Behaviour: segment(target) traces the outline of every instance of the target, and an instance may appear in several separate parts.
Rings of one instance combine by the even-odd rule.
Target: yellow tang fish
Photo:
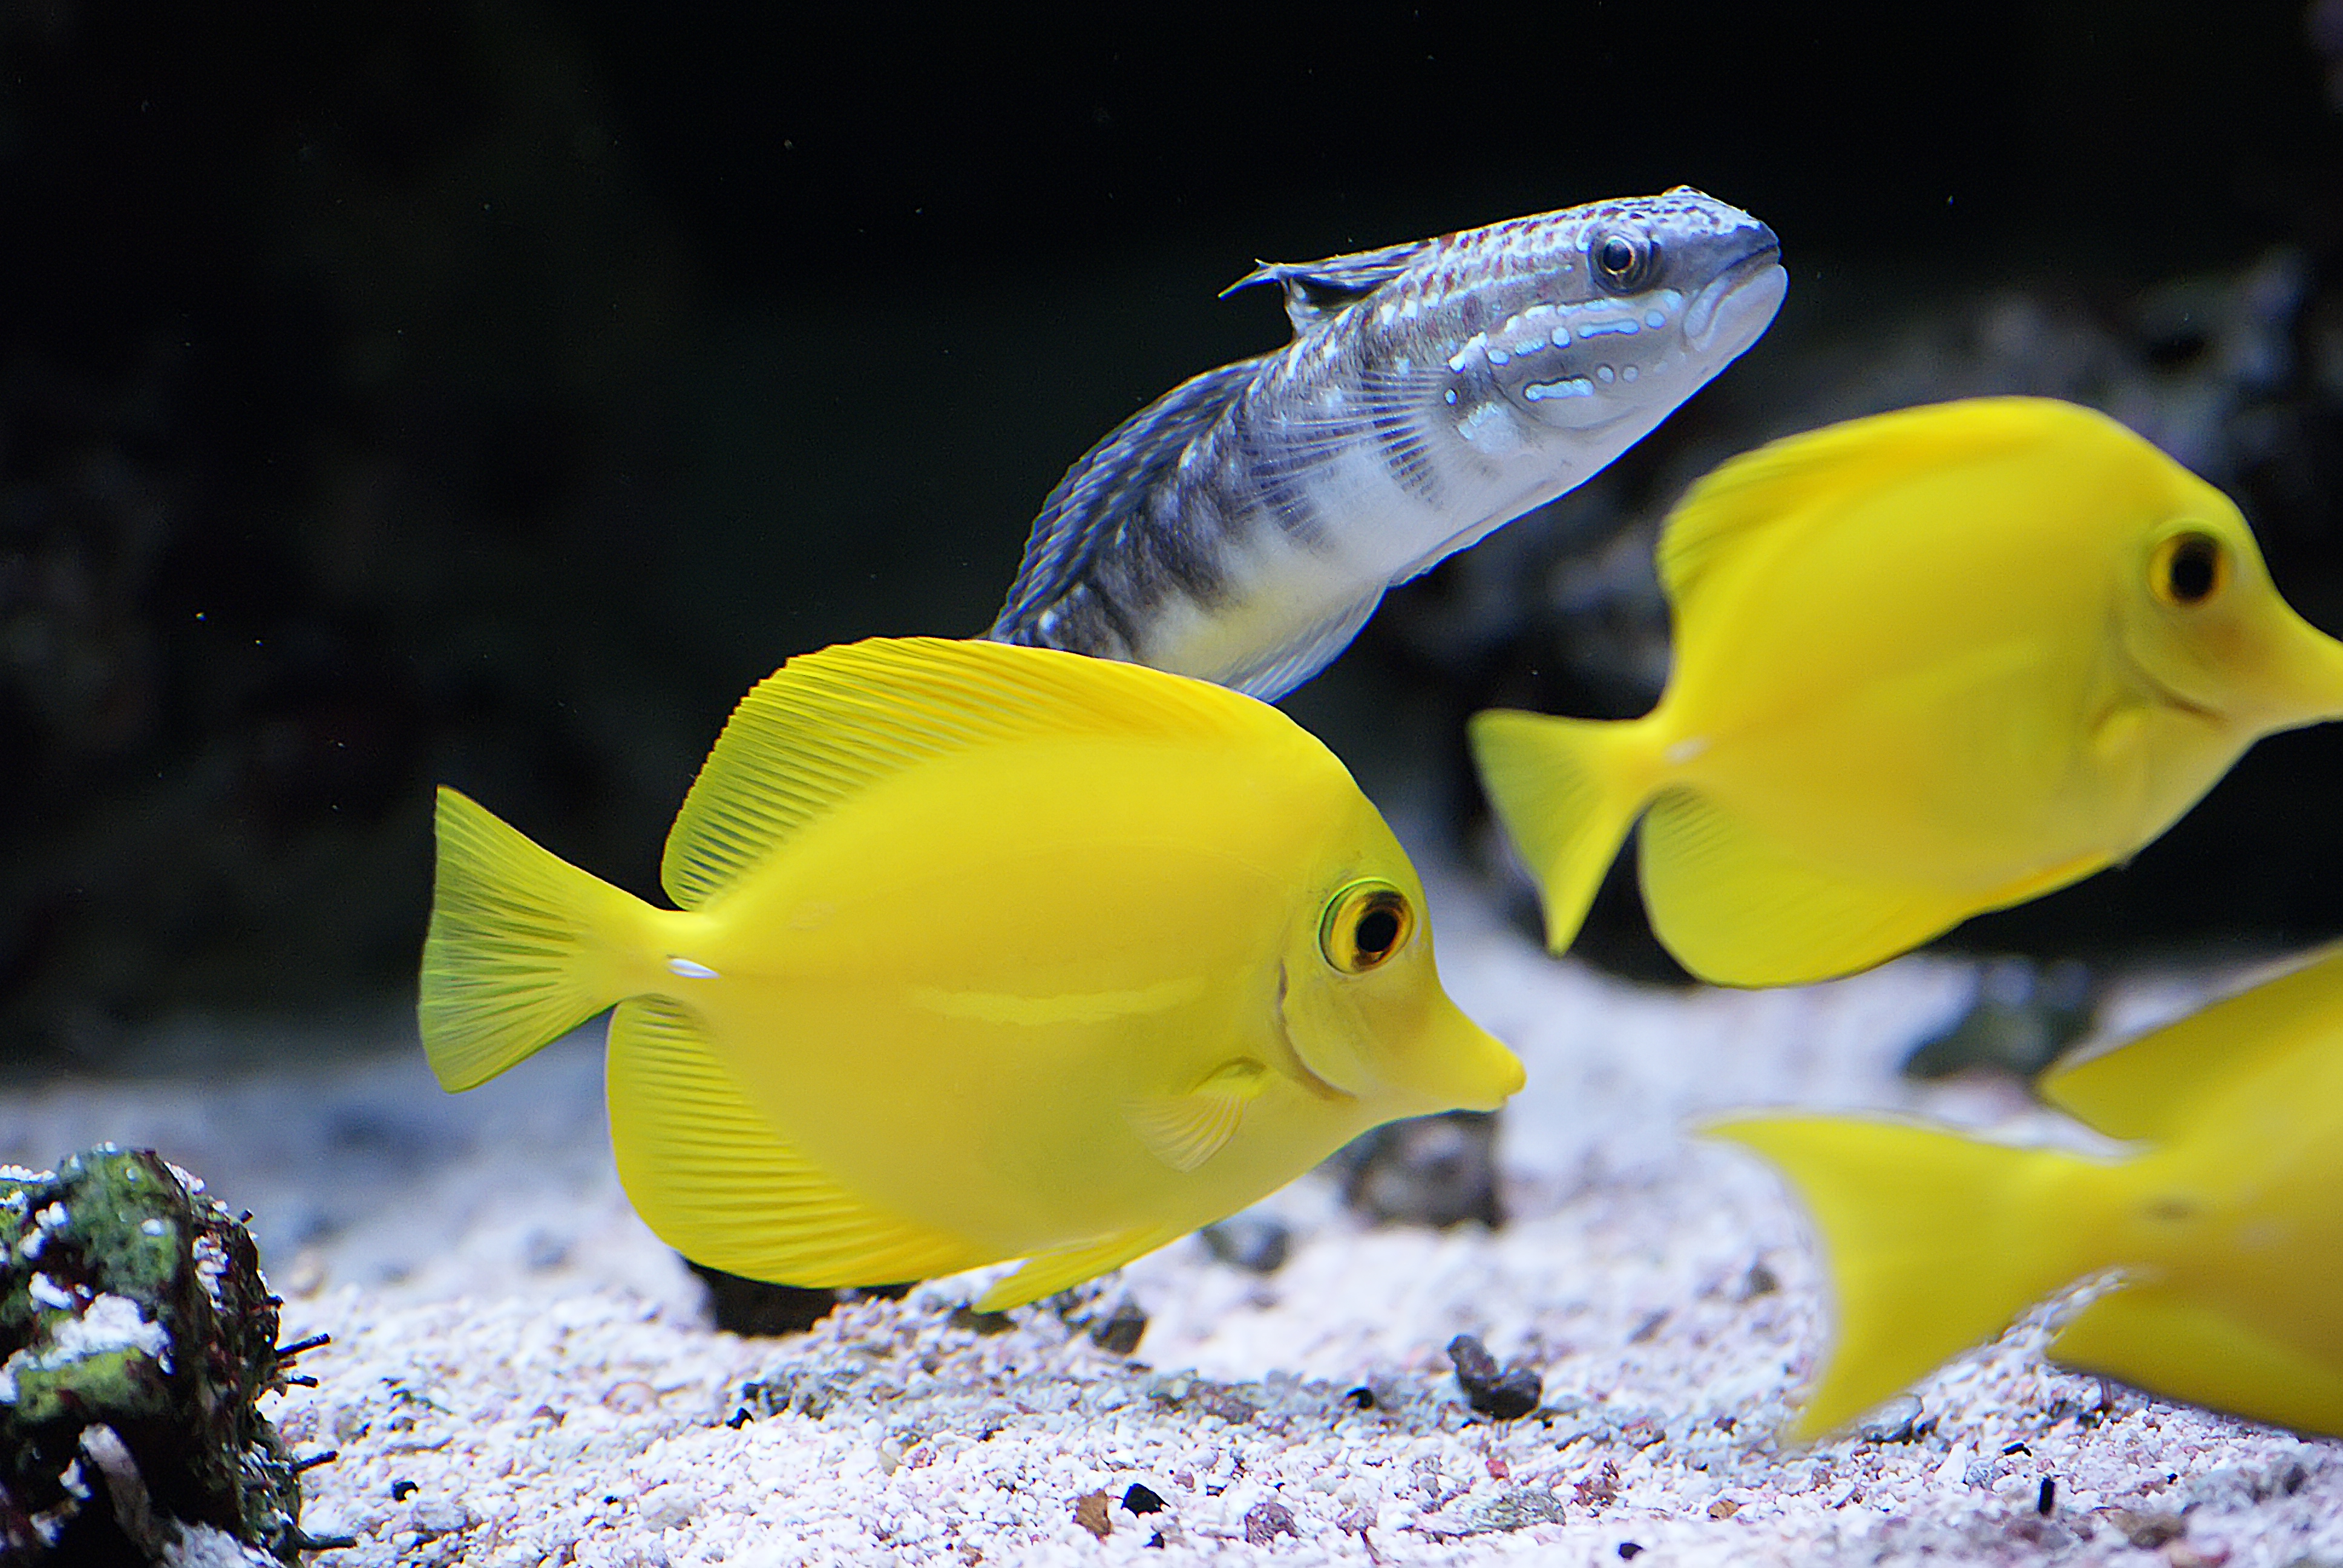
[[[2120,1267],[2126,1283],[2082,1309],[2049,1347],[2056,1361],[2175,1398],[2305,1431],[2343,1436],[2343,949],[2106,1054],[2053,1070],[2040,1086],[2049,1102],[2105,1134],[2145,1145],[2128,1157],[2107,1159],[1996,1144],[1908,1122],[1820,1116],[1758,1117],[1708,1129],[1765,1154],[1793,1177],[1821,1230],[1836,1295],[1836,1342],[1825,1373],[1793,1430],[1807,1437],[1839,1426],[1962,1350],[1996,1335],[2030,1303],[2083,1278]]]
[[[659,910],[566,864],[453,790],[439,793],[437,880],[419,989],[421,1033],[435,1072],[450,1091],[476,1086],[614,1003],[607,1073],[612,1141],[624,1187],[648,1224],[689,1258],[748,1277],[813,1286],[892,1282],[1029,1258],[983,1300],[987,1310],[1023,1303],[1102,1272],[1262,1197],[1380,1121],[1457,1108],[1493,1109],[1523,1082],[1519,1060],[1458,1011],[1438,983],[1421,885],[1406,856],[1338,759],[1274,708],[1197,680],[1053,650],[937,639],[877,639],[792,659],[741,702],[701,770],[667,840],[660,879],[679,910]]]
[[[1689,970],[1720,984],[1787,985],[1855,971],[1904,951],[1979,912],[2026,900],[2127,857],[2166,829],[2261,735],[2343,715],[2343,646],[2304,622],[2275,591],[2249,529],[2231,501],[2106,416],[2055,400],[2011,397],[1952,402],[1857,420],[1777,442],[1729,462],[1697,484],[1666,522],[1658,568],[1676,617],[1677,662],[1660,704],[1643,719],[1610,724],[1490,710],[1472,720],[1472,742],[1487,789],[1543,890],[1550,945],[1566,949],[1626,831],[1644,809],[1640,877],[1656,934]]]

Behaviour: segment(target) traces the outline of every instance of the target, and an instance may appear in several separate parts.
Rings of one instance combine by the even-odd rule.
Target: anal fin
[[[1272,703],[1307,680],[1341,654],[1372,617],[1386,591],[1380,583],[1363,597],[1340,607],[1277,646],[1257,653],[1248,663],[1211,674],[1207,678],[1218,684]]]
[[[1711,983],[1742,986],[1784,986],[1825,980],[1867,969],[1918,946],[1976,910],[1950,892],[1925,887],[1842,877],[1799,859],[1690,789],[1662,793],[1644,820],[1640,850],[1640,876],[1654,933],[1690,971]]]
[[[607,1087],[612,1141],[622,1183],[639,1213],[660,1238],[696,1261],[750,1279],[814,1287],[893,1283],[953,1272],[998,1260],[958,1237],[896,1216],[852,1194],[781,1141],[719,1062],[693,1012],[664,999],[637,999],[619,1005],[610,1025]]]
[[[1183,1231],[1157,1226],[1142,1227],[1035,1256],[1012,1273],[996,1282],[974,1306],[978,1312],[994,1312],[1024,1305],[1115,1269],[1170,1241]]]
[[[2343,1437],[2343,1371],[2158,1285],[2135,1285],[2122,1288],[2086,1307],[2048,1347],[2051,1358],[2074,1368],[2116,1378],[2157,1394],[2301,1431]]]

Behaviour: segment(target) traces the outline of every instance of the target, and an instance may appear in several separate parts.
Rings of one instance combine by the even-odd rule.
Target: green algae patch
[[[290,1564],[319,1543],[299,1529],[300,1471],[257,1406],[260,1397],[298,1381],[287,1365],[303,1347],[277,1344],[279,1299],[268,1292],[249,1231],[196,1181],[153,1152],[103,1146],[65,1160],[54,1173],[0,1166],[0,1563],[155,1560],[192,1529],[215,1529]]]

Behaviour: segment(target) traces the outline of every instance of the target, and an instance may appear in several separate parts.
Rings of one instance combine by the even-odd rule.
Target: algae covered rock
[[[215,1531],[288,1564],[320,1544],[299,1529],[300,1474],[256,1404],[261,1395],[299,1382],[287,1363],[315,1343],[278,1346],[278,1299],[267,1292],[249,1231],[196,1181],[150,1151],[126,1151],[107,1144],[65,1160],[54,1174],[0,1165],[0,1565],[163,1561]]]

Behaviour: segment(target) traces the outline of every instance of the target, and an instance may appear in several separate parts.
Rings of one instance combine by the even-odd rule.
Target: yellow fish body
[[[1028,1258],[983,1303],[1018,1305],[1104,1271],[1269,1193],[1368,1127],[1396,1117],[1499,1104],[1523,1082],[1519,1060],[1461,1014],[1438,984],[1421,885],[1404,853],[1337,759],[1282,713],[1257,701],[1187,678],[1051,650],[940,639],[878,639],[793,659],[742,701],[710,755],[669,833],[660,879],[679,910],[659,910],[565,864],[453,790],[440,791],[438,871],[420,986],[421,1034],[436,1073],[450,1091],[481,1082],[612,1005],[607,1086],[615,1155],[628,1196],[653,1229],[689,1258],[745,1276],[805,1285],[875,1284]]]
[[[2165,830],[2261,735],[2343,715],[2343,646],[2302,621],[2275,591],[2247,523],[2226,497],[2105,416],[2060,401],[2010,397],[1953,402],[1862,419],[1780,441],[1725,464],[1694,487],[1665,525],[1658,566],[1676,618],[1677,662],[1660,704],[1642,720],[1606,724],[1498,710],[1474,716],[1471,739],[1488,793],[1543,889],[1550,945],[1566,949],[1622,839],[1644,812],[1640,875],[1655,932],[1694,973],[1722,984],[1785,985],[1853,972],[1907,950],[1976,913],[2028,900],[2126,858]]]
[[[2041,1083],[2047,1101],[2105,1134],[2145,1144],[2136,1155],[2112,1160],[1998,1145],[1907,1122],[1816,1116],[1760,1117],[1709,1129],[1763,1153],[1790,1175],[1817,1221],[1835,1286],[1837,1335],[1828,1365],[1794,1431],[1808,1437],[1839,1426],[1959,1352],[1996,1334],[2030,1303],[2076,1281],[2120,1267],[2125,1284],[2083,1308],[2049,1346],[2054,1359],[2171,1397],[2305,1431],[2343,1436],[2343,949],[2104,1055],[2055,1070]]]

